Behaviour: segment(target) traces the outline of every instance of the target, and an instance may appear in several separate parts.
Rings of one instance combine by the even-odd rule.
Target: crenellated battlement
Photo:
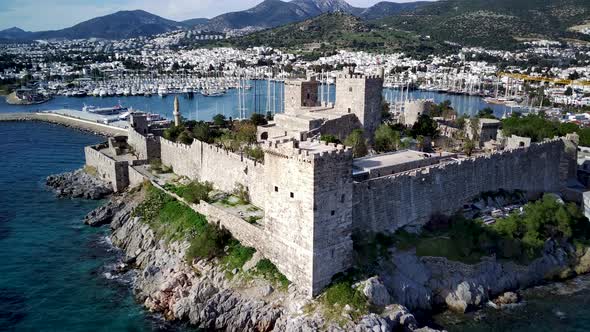
[[[352,149],[341,144],[337,144],[314,140],[308,141],[298,141],[294,139],[280,139],[265,142],[264,151],[268,154],[284,158],[293,159],[298,161],[310,163],[314,162],[332,160],[339,160],[348,159],[352,160]]]

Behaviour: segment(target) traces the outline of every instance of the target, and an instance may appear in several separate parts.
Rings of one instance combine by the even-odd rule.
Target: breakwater
[[[127,129],[107,125],[86,120],[69,117],[57,114],[44,112],[40,113],[34,113],[16,112],[14,113],[0,113],[0,122],[36,121],[46,122],[65,126],[84,131],[107,136],[126,135]]]

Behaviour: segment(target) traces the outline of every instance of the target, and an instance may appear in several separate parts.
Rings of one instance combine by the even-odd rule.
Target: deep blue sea
[[[35,122],[0,123],[0,331],[132,331],[159,330],[161,322],[146,314],[140,305],[135,302],[128,284],[106,278],[105,274],[117,259],[118,254],[105,240],[108,229],[94,229],[82,224],[82,218],[102,202],[74,199],[58,199],[44,186],[44,179],[48,175],[80,168],[84,163],[83,146],[100,142],[103,138],[59,126]]]

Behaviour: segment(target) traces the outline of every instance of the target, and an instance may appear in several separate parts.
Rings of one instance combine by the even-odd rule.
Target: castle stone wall
[[[404,226],[422,226],[435,214],[450,214],[462,208],[463,204],[482,192],[500,190],[523,190],[530,193],[551,192],[559,191],[567,181],[569,170],[572,164],[572,155],[566,151],[567,142],[560,139],[532,145],[530,147],[498,152],[493,154],[459,161],[455,161],[361,182],[354,184],[353,220],[355,230],[377,232],[392,232]]]
[[[251,224],[239,217],[227,212],[226,211],[208,203],[202,201],[198,204],[191,204],[194,210],[202,215],[206,216],[208,222],[219,226],[229,231],[242,245],[254,248],[265,256],[265,244],[269,245],[265,239],[262,227]]]
[[[133,167],[129,165],[128,169],[129,179],[129,186],[133,188],[142,185],[143,183],[146,179],[142,174]]]
[[[236,188],[236,184],[241,184],[247,188],[252,204],[263,207],[265,202],[264,183],[264,165],[237,154],[212,145],[196,140],[190,145],[175,143],[160,137],[161,159],[163,164],[172,167],[175,174],[202,181],[209,181],[219,190],[231,192]]]
[[[147,160],[151,160],[156,158],[160,158],[160,143],[158,138],[154,136],[145,136],[136,131],[134,128],[128,128],[128,134],[127,143],[134,148],[138,159]]]
[[[94,167],[97,171],[99,177],[112,185],[114,191],[116,192],[123,191],[129,185],[128,162],[124,161],[117,161],[98,151],[92,146],[87,146],[85,149],[85,157],[86,165]]]
[[[362,129],[363,127],[359,120],[355,114],[348,114],[336,119],[326,120],[320,129],[321,135],[332,135],[338,138],[339,140],[344,141],[349,134],[355,129]]]
[[[351,172],[352,157],[350,151],[324,157],[314,160],[314,201],[313,258],[313,295],[317,294],[332,281],[332,277],[337,273],[345,271],[352,266],[353,247],[352,242],[352,216],[353,184]]]

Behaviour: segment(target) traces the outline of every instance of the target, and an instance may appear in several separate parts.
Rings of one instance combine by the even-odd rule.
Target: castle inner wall
[[[396,174],[354,183],[353,206],[352,210],[354,230],[362,231],[390,233],[406,226],[424,226],[434,214],[451,214],[462,208],[463,204],[483,192],[500,190],[523,190],[530,193],[559,192],[567,182],[572,164],[572,156],[566,151],[567,145],[563,140],[559,139],[532,145],[527,148],[521,148],[473,158],[449,162]]]

